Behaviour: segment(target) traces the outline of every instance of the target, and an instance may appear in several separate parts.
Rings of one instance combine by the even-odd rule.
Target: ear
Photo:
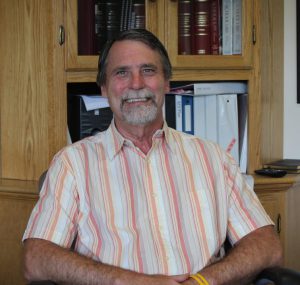
[[[107,97],[107,90],[105,86],[103,86],[105,85],[101,86],[101,94],[103,97]]]

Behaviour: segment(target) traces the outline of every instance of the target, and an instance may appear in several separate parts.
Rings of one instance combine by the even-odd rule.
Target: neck
[[[145,154],[147,154],[150,150],[152,146],[152,138],[154,134],[157,130],[161,129],[163,125],[163,119],[161,119],[146,125],[129,125],[123,122],[119,122],[115,121],[115,123],[116,127],[122,136],[127,139],[133,142],[133,144],[137,147]]]

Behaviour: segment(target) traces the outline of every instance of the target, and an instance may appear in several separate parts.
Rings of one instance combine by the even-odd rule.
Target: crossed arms
[[[51,280],[57,283],[62,284],[85,285],[83,284],[116,285],[174,285],[178,284],[191,285],[198,283],[187,274],[176,276],[148,275],[134,272],[97,262],[69,250],[65,249],[45,240],[29,238],[25,241],[24,264],[25,276],[28,281],[45,280]],[[229,253],[220,261],[202,269],[200,272],[206,279],[210,285],[229,284],[248,284],[263,268],[273,267],[281,264],[282,258],[282,252],[279,240],[274,231],[273,226],[266,226],[258,229],[243,237]]]

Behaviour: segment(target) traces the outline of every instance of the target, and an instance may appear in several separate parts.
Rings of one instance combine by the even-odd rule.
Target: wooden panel
[[[63,47],[58,44],[58,26],[62,24],[63,14],[62,1],[57,0],[51,1],[44,1],[34,0],[30,1],[17,0],[1,1],[0,14],[1,37],[0,56],[1,68],[0,72],[1,100],[1,178],[26,179],[30,180],[36,179],[48,165],[51,158],[66,142],[66,105],[63,64]]]
[[[299,205],[300,201],[300,179],[298,178],[297,182],[289,189],[288,193],[286,209],[288,218],[287,219],[287,229],[288,233],[286,241],[286,253],[287,259],[286,266],[293,269],[300,271],[300,209]]]
[[[28,221],[29,216],[35,203],[37,198],[28,197],[25,195],[13,194],[4,194],[0,192],[0,221],[1,225],[0,230],[0,279],[2,285],[24,285],[25,281],[23,277],[22,266],[22,254],[23,248],[21,240]]]
[[[281,242],[283,247],[285,247],[286,229],[286,210],[285,212],[286,205],[285,201],[286,197],[286,192],[268,192],[264,193],[258,193],[258,196],[263,206],[268,214],[275,224],[276,231],[278,232]]]
[[[258,1],[261,6],[260,13],[258,15],[260,23],[260,33],[258,38],[261,48],[259,56],[261,77],[261,97],[262,115],[261,119],[262,135],[261,163],[263,163],[282,158],[283,156],[283,42],[283,30],[284,26],[283,19],[283,0],[267,0],[265,1]]]

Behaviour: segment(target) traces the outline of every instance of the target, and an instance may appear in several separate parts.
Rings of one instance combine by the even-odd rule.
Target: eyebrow
[[[111,74],[113,74],[117,71],[124,70],[130,70],[131,67],[128,65],[124,65],[122,66],[118,66],[111,71]],[[158,68],[158,66],[154,64],[150,63],[144,63],[139,65],[139,68],[151,68],[157,70]]]

